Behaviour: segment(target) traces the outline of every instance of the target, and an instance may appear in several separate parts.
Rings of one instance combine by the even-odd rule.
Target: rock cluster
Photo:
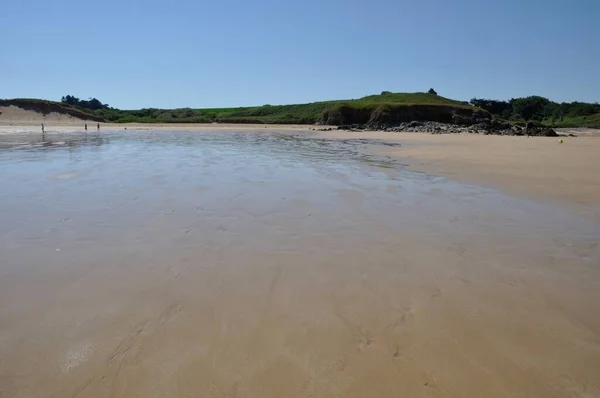
[[[394,126],[376,125],[364,125],[358,124],[337,126],[341,130],[373,130],[397,132],[420,132],[436,134],[469,133],[488,135],[508,135],[557,137],[558,135],[553,129],[545,127],[537,127],[531,122],[524,125],[511,125],[510,123],[494,119],[477,119],[469,126],[457,124],[451,124],[428,121],[415,121],[399,124]]]

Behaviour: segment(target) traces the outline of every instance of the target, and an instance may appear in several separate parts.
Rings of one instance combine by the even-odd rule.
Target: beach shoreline
[[[563,129],[557,131],[563,136],[559,138],[504,136],[484,136],[476,134],[435,134],[411,132],[357,131],[338,130],[323,126],[302,125],[228,124],[188,124],[184,123],[142,124],[138,123],[124,124],[100,123],[100,133],[106,132],[150,130],[193,131],[203,132],[212,131],[253,131],[298,133],[311,135],[330,140],[364,138],[397,144],[401,146],[365,146],[365,150],[370,153],[391,158],[400,162],[410,170],[441,176],[452,180],[501,190],[509,194],[533,200],[542,200],[550,203],[574,206],[580,214],[600,220],[600,176],[597,172],[600,168],[600,130],[588,129]],[[40,133],[40,125],[29,121],[12,122],[2,121],[0,125],[0,135]],[[45,125],[46,133],[83,133],[85,122],[62,120]],[[88,123],[88,132],[97,133],[96,123]],[[572,138],[569,134],[578,135]]]
[[[531,138],[515,136],[484,136],[476,134],[439,134],[384,132],[355,132],[341,131],[319,132],[320,136],[332,139],[367,137],[401,144],[400,148],[385,146],[370,148],[371,152],[398,160],[410,170],[442,176],[451,180],[500,190],[511,195],[533,200],[541,200],[552,204],[572,206],[581,214],[600,221],[600,175],[597,171],[600,167],[600,131],[588,129],[565,129],[561,134],[577,133],[577,137],[548,138],[544,137]]]
[[[548,206],[541,200],[521,200],[500,191],[452,181],[482,176],[483,183],[510,183],[522,190],[531,180],[537,193],[560,199],[562,189],[542,190],[560,181],[560,171],[577,177],[578,167],[595,149],[596,138],[572,138],[559,145],[556,139],[368,132],[316,131],[304,127],[244,129],[238,126],[199,129],[145,126],[144,131],[100,130],[54,133],[52,124],[44,140],[34,125],[29,133],[0,135],[3,192],[0,250],[3,254],[0,283],[2,356],[0,394],[13,397],[48,396],[120,396],[191,395],[208,390],[207,396],[321,396],[446,396],[450,397],[565,396],[572,392],[597,394],[596,370],[600,364],[597,314],[600,222],[574,213],[570,207]],[[576,200],[594,200],[577,179],[572,187],[583,196],[564,201],[574,208],[590,209]],[[510,161],[525,171],[511,175]],[[431,168],[432,172],[412,172],[420,167]],[[553,168],[533,170],[539,163]]]

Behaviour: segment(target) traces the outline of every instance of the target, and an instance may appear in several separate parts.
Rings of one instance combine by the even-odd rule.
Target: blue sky
[[[600,101],[600,0],[343,0],[232,0],[206,1],[199,0],[143,1],[121,0],[2,0],[0,6],[0,98],[29,97],[59,100],[61,96],[71,94],[82,98],[95,97],[113,106],[125,109],[148,107],[211,107],[297,103],[319,100],[354,98],[387,90],[398,92],[425,91],[433,86],[440,95],[463,100],[478,97],[502,99],[530,95],[543,95],[557,101]]]

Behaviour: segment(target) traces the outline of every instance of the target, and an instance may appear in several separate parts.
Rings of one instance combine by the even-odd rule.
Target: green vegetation
[[[565,117],[561,120],[550,123],[555,127],[564,127],[562,128],[571,127],[579,127],[596,128],[600,128],[600,113],[595,114],[587,116],[581,116]]]
[[[101,103],[98,99],[94,98],[90,98],[89,100],[80,100],[79,98],[69,95],[62,97],[61,102],[62,103],[75,106],[79,106],[79,107],[91,110],[108,109],[110,105]]]
[[[538,122],[542,125],[550,127],[581,127],[600,128],[600,104],[596,103],[593,104],[580,102],[564,103],[557,103],[543,97],[537,96],[531,96],[529,97],[512,99],[508,101],[503,101],[483,99],[471,99],[471,104],[486,110],[496,117],[511,121],[520,122],[532,120]]]
[[[343,120],[332,120],[338,115],[349,108],[357,111],[353,113],[368,115],[380,107],[386,107],[392,109],[402,107],[423,106],[465,109],[475,111],[474,107],[464,102],[456,101],[432,94],[426,93],[398,93],[384,92],[378,95],[367,96],[359,99],[317,102],[305,104],[285,105],[266,105],[254,107],[196,109],[187,108],[168,110],[151,108],[147,109],[135,110],[102,109],[94,112],[108,121],[119,123],[128,122],[189,123],[255,123],[278,124],[305,124],[342,122],[347,123],[364,123],[368,121],[368,116],[357,119],[351,117]]]
[[[469,125],[478,120],[492,117],[513,122],[535,121],[539,125],[551,127],[589,127],[600,128],[600,105],[579,102],[567,103],[557,103],[543,97],[533,96],[505,101],[473,98],[470,103],[449,99],[438,95],[433,88],[426,93],[394,93],[387,91],[357,99],[329,101],[289,105],[268,105],[249,107],[195,109],[191,108],[123,110],[112,108],[96,99],[82,100],[69,94],[58,102],[30,99],[0,100],[0,105],[14,105],[46,114],[52,112],[62,113],[83,119],[119,123],[204,123],[313,124],[318,123],[331,125],[350,124],[390,125],[410,121],[434,121]]]
[[[17,99],[0,100],[0,106],[15,106],[23,109],[41,113],[41,114],[46,115],[53,112],[68,115],[76,118],[97,121],[105,121],[102,117],[87,109],[73,105],[44,100],[36,99],[21,98]]]

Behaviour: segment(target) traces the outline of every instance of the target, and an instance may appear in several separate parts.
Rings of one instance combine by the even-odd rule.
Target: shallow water
[[[323,140],[304,133],[127,131],[104,133],[47,135],[43,143],[37,135],[0,136],[0,396],[352,396],[408,394],[412,396],[597,396],[600,392],[599,245],[600,225],[563,209],[512,198],[501,193],[405,170],[400,160],[378,157],[369,148],[387,143],[368,140]]]

